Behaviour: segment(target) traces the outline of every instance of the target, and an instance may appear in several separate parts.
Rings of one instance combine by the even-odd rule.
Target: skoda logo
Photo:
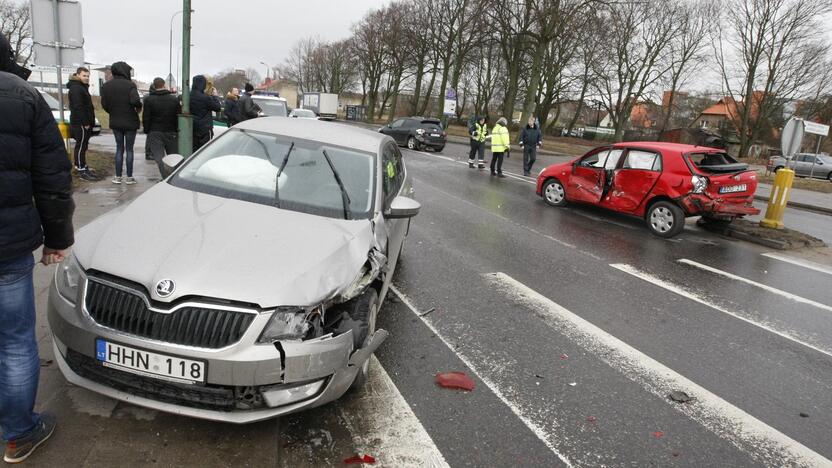
[[[155,289],[158,296],[164,298],[170,296],[174,292],[175,288],[175,284],[172,280],[164,279],[158,282]]]

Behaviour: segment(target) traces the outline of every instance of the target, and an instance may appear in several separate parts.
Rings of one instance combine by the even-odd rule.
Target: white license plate
[[[180,383],[203,383],[205,379],[205,362],[192,360],[137,349],[106,341],[102,339],[96,339],[96,359],[101,362],[104,366],[148,377]]]
[[[436,133],[429,135],[432,137],[441,137],[441,135],[439,134],[434,134]]]
[[[719,192],[720,193],[730,193],[743,192],[747,190],[747,184],[740,184],[742,185],[737,185],[720,187]]]

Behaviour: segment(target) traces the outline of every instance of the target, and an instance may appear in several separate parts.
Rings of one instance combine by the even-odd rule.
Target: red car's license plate
[[[737,185],[720,187],[719,189],[719,193],[723,194],[728,193],[732,193],[743,192],[747,190],[747,184],[740,184],[742,185]]]

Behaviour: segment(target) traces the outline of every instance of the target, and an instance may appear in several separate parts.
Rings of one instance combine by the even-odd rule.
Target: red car
[[[685,216],[702,216],[706,222],[727,223],[738,217],[758,214],[760,210],[751,206],[757,185],[757,174],[745,164],[739,163],[722,149],[662,142],[626,142],[598,148],[571,162],[552,165],[544,169],[538,177],[536,192],[551,206],[562,206],[569,202],[587,203],[645,219],[648,228],[655,234],[662,237],[673,237],[684,229]]]

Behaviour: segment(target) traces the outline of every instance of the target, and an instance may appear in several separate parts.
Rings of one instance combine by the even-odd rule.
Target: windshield
[[[295,109],[292,113],[298,117],[305,118],[312,118],[316,117],[316,115],[313,111],[305,109]]]
[[[59,103],[56,98],[46,93],[41,92],[41,94],[51,110],[59,110]]]
[[[225,133],[188,161],[169,181],[172,185],[194,191],[267,205],[278,205],[282,209],[341,219],[345,217],[343,192],[327,160],[327,155],[339,176],[349,199],[348,211],[352,219],[369,218],[372,212],[375,186],[374,155],[308,140],[232,129]],[[291,147],[291,153],[277,183],[277,173]]]
[[[253,100],[261,109],[266,116],[273,116],[286,117],[288,114],[286,102],[272,99],[259,99],[254,96]]]

